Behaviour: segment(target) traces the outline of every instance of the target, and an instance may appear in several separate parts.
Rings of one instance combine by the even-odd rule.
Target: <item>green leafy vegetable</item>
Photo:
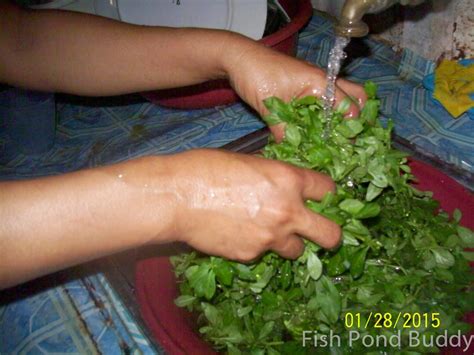
[[[329,135],[323,135],[325,127],[320,99],[309,96],[286,103],[276,97],[264,101],[270,113],[265,119],[269,125],[286,123],[286,138],[281,144],[270,142],[264,149],[264,156],[330,174],[337,184],[337,192],[326,196],[321,202],[306,201],[307,208],[342,225],[343,242],[337,250],[327,251],[307,241],[303,255],[295,261],[286,260],[270,252],[254,264],[246,265],[194,252],[172,257],[181,292],[176,304],[201,314],[199,320],[200,332],[216,349],[233,354],[306,354],[302,341],[304,331],[316,332],[321,336],[333,332],[343,339],[341,347],[320,350],[339,354],[395,351],[389,347],[365,347],[359,342],[348,345],[348,330],[344,325],[344,315],[349,312],[361,314],[361,323],[365,324],[371,313],[407,313],[439,314],[440,326],[415,329],[422,335],[433,335],[470,329],[460,321],[462,315],[473,308],[474,298],[472,291],[473,277],[468,261],[474,259],[474,253],[464,249],[474,246],[474,232],[459,225],[461,211],[455,210],[452,217],[439,209],[439,204],[426,192],[421,192],[410,186],[412,178],[405,154],[392,149],[390,139],[392,124],[382,127],[378,119],[379,102],[376,98],[376,86],[368,81],[365,85],[368,100],[357,120],[346,120],[343,116],[350,102],[343,102],[332,114],[332,130]],[[377,329],[372,324],[367,328],[358,328],[362,335],[379,335],[381,331],[389,337],[401,330],[403,351],[416,353],[435,351],[435,348],[410,347],[406,340],[407,330],[400,327]]]
[[[323,267],[321,261],[318,256],[314,253],[310,253],[308,257],[307,263],[307,267],[309,272],[310,277],[315,280],[318,280],[322,274]]]

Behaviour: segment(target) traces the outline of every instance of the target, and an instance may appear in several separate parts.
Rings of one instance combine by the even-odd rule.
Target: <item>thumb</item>
[[[276,142],[279,143],[284,139],[285,135],[285,127],[286,127],[285,123],[279,123],[279,124],[271,126],[269,126],[269,128],[274,137]]]

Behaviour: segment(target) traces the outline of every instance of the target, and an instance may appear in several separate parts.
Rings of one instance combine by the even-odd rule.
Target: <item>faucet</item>
[[[404,5],[415,6],[425,1],[426,0],[346,0],[340,14],[338,22],[335,27],[335,31],[338,36],[351,37],[362,37],[368,35],[369,29],[366,23],[362,21],[363,15],[369,13],[377,13],[397,3]]]

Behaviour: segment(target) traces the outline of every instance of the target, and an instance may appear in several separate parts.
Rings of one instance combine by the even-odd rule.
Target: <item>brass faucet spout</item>
[[[409,5],[413,6],[421,3],[425,0],[346,0],[339,17],[338,23],[336,24],[335,31],[338,36],[353,37],[362,37],[368,34],[369,30],[367,24],[361,20],[363,16],[368,13],[377,13],[397,3],[401,3],[403,5]]]
[[[362,17],[366,14],[369,8],[370,8],[371,2],[375,2],[375,0],[347,0],[342,8],[338,23],[335,28],[335,31],[338,36],[353,37],[362,37],[368,35],[369,29],[366,23],[362,21]]]

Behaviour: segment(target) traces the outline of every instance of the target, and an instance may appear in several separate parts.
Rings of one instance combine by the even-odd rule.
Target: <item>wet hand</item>
[[[262,116],[269,114],[263,104],[264,99],[272,96],[276,96],[286,101],[299,97],[310,95],[322,97],[326,88],[326,72],[310,63],[299,60],[272,50],[254,42],[252,43],[246,42],[240,46],[239,53],[229,57],[227,66],[231,84],[241,98],[254,108]],[[336,85],[335,106],[346,97],[351,95],[357,103],[352,103],[347,114],[348,118],[358,116],[359,108],[365,102],[366,98],[363,88],[355,83],[342,79],[338,79]],[[277,140],[282,140],[284,133],[283,124],[270,127]]]
[[[293,167],[284,163],[258,157],[213,150],[196,150],[174,156],[170,174],[176,187],[177,205],[174,232],[178,240],[182,241],[203,252],[241,261],[252,260],[268,250],[272,250],[287,258],[297,258],[302,252],[304,247],[301,237],[306,238],[326,248],[331,248],[337,245],[340,239],[340,229],[337,224],[308,210],[303,203],[307,199],[321,200],[328,191],[334,191],[335,185],[328,176],[305,169]]]

